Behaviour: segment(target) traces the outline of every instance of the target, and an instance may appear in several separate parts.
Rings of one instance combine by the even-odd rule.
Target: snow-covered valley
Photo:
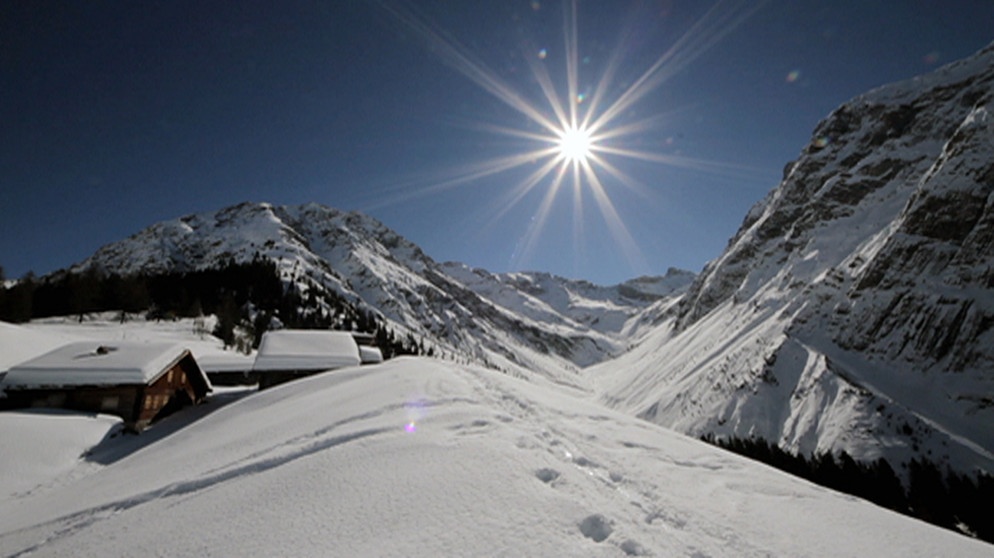
[[[724,251],[698,274],[676,270],[607,287],[541,273],[492,273],[457,263],[437,263],[413,244],[369,216],[313,204],[295,206],[249,203],[158,223],[30,286],[68,285],[75,277],[169,275],[171,281],[229,263],[270,262],[278,289],[294,293],[323,313],[340,301],[351,320],[367,314],[440,358],[402,358],[371,366],[334,371],[267,390],[217,390],[206,404],[169,416],[140,436],[125,435],[112,417],[38,411],[0,413],[0,555],[324,555],[992,556],[992,547],[803,481],[704,444],[697,435],[764,440],[799,456],[845,453],[862,462],[885,459],[906,483],[912,460],[925,459],[961,474],[994,473],[994,119],[994,44],[973,56],[915,80],[879,88],[843,105],[821,123],[778,187],[752,209]],[[0,371],[76,339],[181,342],[203,363],[238,368],[252,357],[233,353],[210,333],[220,316],[158,321],[110,314],[89,317],[80,315],[0,325]],[[249,300],[241,309],[252,327],[261,309]],[[277,310],[260,327],[282,325]]]

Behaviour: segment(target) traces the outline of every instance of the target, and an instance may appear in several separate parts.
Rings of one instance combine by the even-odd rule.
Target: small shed
[[[334,369],[361,365],[361,359],[358,346],[349,332],[322,330],[276,330],[265,332],[260,342],[252,372],[259,378],[259,390],[295,379]]]
[[[185,405],[201,403],[213,388],[188,349],[172,343],[121,342],[79,342],[68,344],[11,368],[3,380],[2,386],[7,396],[5,406],[13,408],[48,407],[120,415],[128,429],[139,433],[151,423]]]

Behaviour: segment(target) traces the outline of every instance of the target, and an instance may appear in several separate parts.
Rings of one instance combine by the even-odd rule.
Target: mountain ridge
[[[207,269],[227,261],[246,263],[260,257],[276,262],[281,278],[304,294],[313,289],[325,289],[367,311],[376,312],[404,334],[418,336],[440,349],[520,374],[536,371],[568,382],[577,370],[623,351],[630,331],[644,329],[638,320],[641,310],[660,300],[674,297],[691,281],[693,274],[673,269],[664,278],[641,278],[606,288],[545,273],[494,274],[457,263],[437,263],[414,244],[371,217],[355,212],[346,212],[313,203],[293,207],[247,202],[233,206],[157,223],[128,238],[100,248],[93,256],[69,268],[68,273],[98,272],[125,275],[162,272],[183,272]]]

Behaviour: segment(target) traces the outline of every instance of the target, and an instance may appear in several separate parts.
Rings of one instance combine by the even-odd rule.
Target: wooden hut
[[[299,378],[325,371],[360,365],[361,359],[358,346],[349,332],[322,330],[276,330],[265,332],[261,340],[252,371],[259,378],[259,390]]]
[[[200,403],[213,388],[188,349],[176,344],[128,342],[86,342],[72,343],[10,368],[2,384],[7,397],[6,406],[14,408],[35,407],[48,407],[120,415],[128,429],[139,432],[156,420],[185,405]]]

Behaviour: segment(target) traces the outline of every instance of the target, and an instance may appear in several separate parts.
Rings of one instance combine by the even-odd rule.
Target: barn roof
[[[359,365],[361,361],[358,347],[350,332],[319,330],[277,330],[264,333],[260,343],[253,370],[260,371],[312,370],[317,371]]]
[[[119,341],[107,342],[83,341],[68,344],[12,367],[3,380],[4,387],[27,388],[61,386],[102,385],[125,385],[148,384],[190,353],[181,345],[170,343],[150,343]]]

